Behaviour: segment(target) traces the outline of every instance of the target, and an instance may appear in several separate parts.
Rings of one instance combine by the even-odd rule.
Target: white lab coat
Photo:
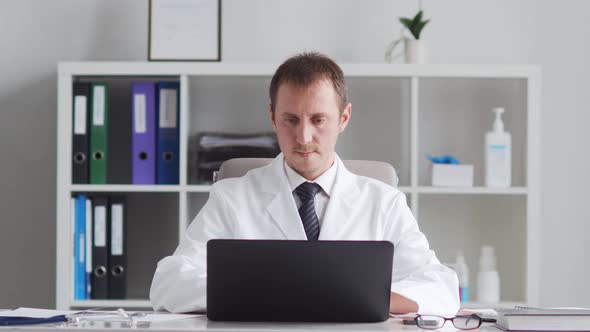
[[[174,254],[159,261],[151,286],[150,299],[154,309],[179,313],[204,310],[206,306],[206,242],[213,238],[236,239],[286,239],[305,240],[306,237],[284,169],[282,153],[268,166],[252,170],[242,177],[222,180],[212,186],[209,199],[189,227]],[[420,313],[455,314],[459,308],[457,276],[452,270],[440,264],[408,207],[403,192],[374,179],[355,175],[346,169],[337,156],[338,168],[332,194],[327,206],[318,240],[387,240],[394,244],[393,272],[391,290],[417,302]]]

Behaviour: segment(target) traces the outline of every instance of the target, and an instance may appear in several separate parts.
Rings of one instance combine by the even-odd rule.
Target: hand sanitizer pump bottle
[[[509,187],[511,184],[511,134],[505,131],[501,116],[504,112],[504,108],[494,108],[495,116],[495,120],[493,126],[493,130],[487,133],[485,137],[485,182],[487,187]]]

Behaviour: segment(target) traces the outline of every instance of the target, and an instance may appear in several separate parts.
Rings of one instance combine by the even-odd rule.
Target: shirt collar
[[[286,175],[292,192],[300,185],[305,182],[310,182],[317,183],[328,196],[329,197],[331,196],[335,181],[337,172],[338,162],[336,157],[331,167],[321,175],[313,181],[309,181],[296,172],[287,164],[286,159],[283,163]]]

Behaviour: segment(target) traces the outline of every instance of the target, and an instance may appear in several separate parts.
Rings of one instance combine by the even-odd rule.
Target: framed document
[[[148,50],[148,60],[153,61],[221,61],[221,0],[149,0],[149,27]]]

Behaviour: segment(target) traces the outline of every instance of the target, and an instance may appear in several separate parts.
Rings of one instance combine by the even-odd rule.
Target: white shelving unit
[[[65,62],[58,65],[57,265],[56,278],[57,308],[111,307],[150,308],[147,293],[155,265],[148,265],[171,252],[206,199],[211,185],[195,183],[190,165],[192,156],[189,136],[204,130],[252,132],[271,129],[266,115],[268,83],[278,64],[105,62]],[[494,306],[508,303],[537,304],[539,291],[539,177],[538,170],[540,94],[541,70],[537,66],[341,64],[348,81],[353,110],[351,124],[340,140],[337,151],[343,159],[364,159],[383,160],[394,164],[400,178],[400,190],[407,194],[408,203],[442,262],[452,262],[456,250],[464,250],[471,273],[471,293],[475,295],[475,280],[480,244],[490,244],[496,247],[501,278],[502,304],[465,303],[464,307]],[[180,80],[180,185],[71,185],[72,123],[72,84],[77,79],[114,79],[157,80],[158,76]],[[152,228],[144,230],[145,224],[131,227],[137,237],[151,239],[152,243],[134,242],[127,259],[141,265],[136,276],[129,275],[129,285],[140,285],[136,292],[142,296],[126,300],[103,300],[73,301],[70,197],[75,193],[121,193],[132,197],[139,214],[153,215]],[[490,129],[493,120],[491,108],[495,106],[506,106],[505,126],[513,135],[513,187],[503,189],[483,187],[483,136]],[[429,186],[428,164],[423,154],[455,154],[461,161],[475,164],[475,188],[439,188]],[[148,263],[141,263],[145,255],[152,257]],[[165,244],[158,247],[161,235]]]

